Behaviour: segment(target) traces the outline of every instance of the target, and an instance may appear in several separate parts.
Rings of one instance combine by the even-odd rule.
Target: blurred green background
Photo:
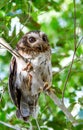
[[[56,91],[56,95],[61,99],[65,81],[68,74],[69,68],[68,64],[71,62],[74,51],[74,2],[71,0],[0,0],[0,37],[3,37],[14,49],[19,39],[27,32],[33,30],[40,30],[45,32],[48,36],[49,40],[52,50],[52,63],[53,71],[55,74],[53,76],[53,87]],[[10,130],[14,129],[19,130],[70,130],[83,130],[83,64],[83,39],[82,41],[83,33],[83,0],[75,0],[76,4],[76,40],[78,45],[80,40],[80,44],[76,52],[75,57],[75,61],[73,64],[71,73],[68,81],[67,86],[65,93],[65,103],[66,107],[68,107],[73,116],[77,119],[78,119],[78,126],[74,127],[72,125],[62,112],[53,102],[49,97],[42,93],[40,96],[39,101],[39,112],[37,120],[36,120],[31,117],[29,123],[26,123],[22,121],[17,119],[15,115],[15,111],[16,109],[10,98],[10,96],[8,92],[8,84],[9,66],[12,55],[9,52],[2,48],[0,48],[0,130]],[[39,129],[38,127],[39,124]]]

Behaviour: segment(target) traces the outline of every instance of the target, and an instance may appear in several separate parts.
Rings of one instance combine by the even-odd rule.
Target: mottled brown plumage
[[[51,52],[47,37],[43,32],[37,31],[32,31],[24,35],[18,43],[16,47],[16,51],[23,57],[24,57],[25,61],[21,58],[15,56],[14,58],[13,56],[11,62],[10,67],[9,84],[9,90],[13,101],[17,108],[17,112],[16,113],[18,118],[21,118],[25,120],[28,120],[29,116],[35,116],[37,104],[38,99],[40,92],[41,88],[43,90],[45,86],[45,84],[49,86],[51,86],[52,75],[51,66]]]

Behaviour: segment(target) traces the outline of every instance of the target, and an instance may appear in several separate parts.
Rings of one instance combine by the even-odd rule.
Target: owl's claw
[[[50,91],[54,92],[56,91],[52,88],[50,88],[52,87],[48,85],[48,82],[45,82],[44,86],[43,91],[52,92]]]
[[[48,82],[45,82],[43,90],[46,91],[47,91],[51,88],[48,84]]]
[[[46,91],[50,91],[51,88],[48,84],[48,82],[45,82],[44,87],[40,87],[38,93],[45,92]]]
[[[43,89],[41,86],[39,89],[38,93],[45,92],[54,92],[56,91],[52,88],[50,88],[52,87],[48,85],[48,82],[45,82]]]

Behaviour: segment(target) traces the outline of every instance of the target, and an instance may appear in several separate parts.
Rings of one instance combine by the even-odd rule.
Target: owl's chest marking
[[[17,81],[16,81],[18,85],[19,88],[23,91],[25,91],[22,93],[26,93],[23,95],[27,95],[31,94],[33,95],[38,93],[38,90],[39,88],[44,86],[44,82],[48,82],[50,83],[49,75],[50,76],[48,73],[48,69],[50,68],[51,63],[48,61],[50,61],[49,59],[49,55],[46,53],[47,54],[43,53],[41,54],[40,54],[36,57],[32,59],[31,60],[31,61],[27,63],[23,63],[25,62],[19,60],[19,62],[17,62],[17,67],[18,67],[17,71],[18,69],[17,76]]]

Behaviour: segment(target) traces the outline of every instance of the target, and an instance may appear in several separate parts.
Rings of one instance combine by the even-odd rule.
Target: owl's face
[[[39,31],[33,31],[29,32],[22,37],[22,38],[19,42],[17,46],[17,49],[20,49],[27,52],[28,51],[29,51],[44,52],[50,48],[48,41],[47,35],[43,32]]]

